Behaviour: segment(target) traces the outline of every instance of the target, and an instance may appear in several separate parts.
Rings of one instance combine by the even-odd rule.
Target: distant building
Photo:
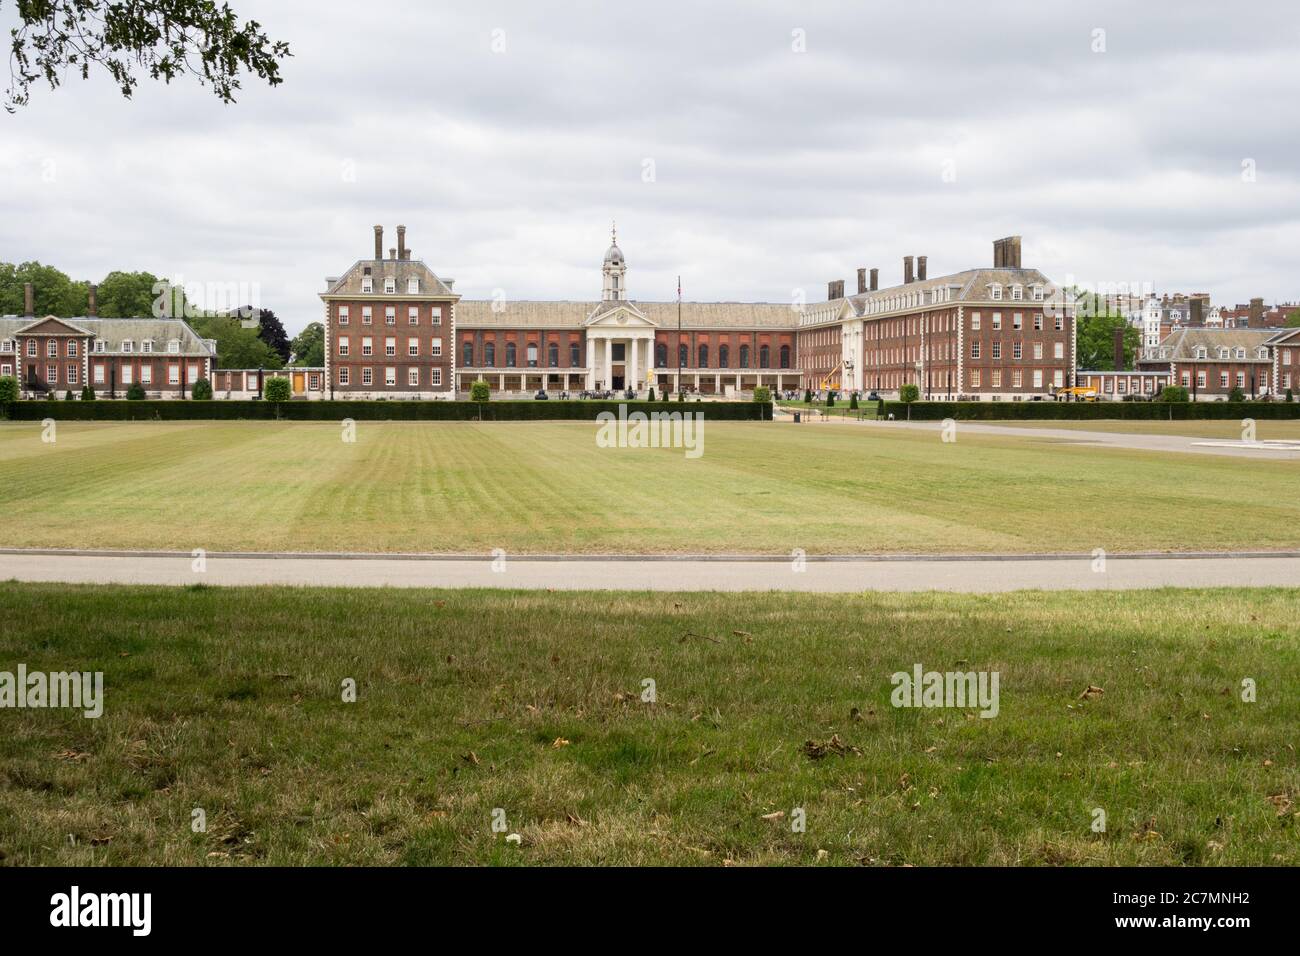
[[[1223,400],[1235,387],[1252,399],[1272,396],[1277,390],[1273,384],[1280,381],[1278,348],[1285,339],[1289,352],[1291,336],[1268,329],[1221,329],[1181,328],[1175,330],[1154,348],[1143,348],[1137,364],[1140,371],[1168,371],[1174,384],[1185,387],[1194,400]]]

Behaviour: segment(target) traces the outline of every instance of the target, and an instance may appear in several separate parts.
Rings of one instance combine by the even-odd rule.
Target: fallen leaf
[[[1098,686],[1090,684],[1077,698],[1082,700],[1093,699],[1101,697],[1104,693],[1104,689]]]

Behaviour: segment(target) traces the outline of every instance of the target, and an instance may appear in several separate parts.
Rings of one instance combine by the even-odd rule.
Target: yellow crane
[[[840,388],[839,373],[843,367],[843,360],[836,367],[821,380],[819,390],[825,390],[833,384],[836,389]]]

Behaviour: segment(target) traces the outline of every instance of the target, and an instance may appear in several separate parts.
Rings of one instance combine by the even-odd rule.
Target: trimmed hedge
[[[1300,404],[1279,402],[1083,402],[916,402],[910,404],[910,419],[916,421],[935,421],[951,418],[959,420],[1205,420],[1211,419],[1236,420],[1247,418],[1264,420],[1300,418]],[[886,403],[886,414],[892,413],[897,421],[909,418],[909,405],[892,400]]]
[[[597,400],[496,401],[482,404],[465,401],[300,401],[282,402],[221,400],[208,402],[172,401],[127,401],[118,400],[80,403],[14,402],[3,409],[10,420],[36,421],[49,417],[62,420],[142,421],[151,420],[273,420],[338,421],[342,419],[408,421],[472,421],[480,419],[487,421],[593,420],[605,410],[618,416],[620,405],[626,405],[629,412],[702,412],[707,420],[772,420],[772,406],[754,402],[660,402]]]

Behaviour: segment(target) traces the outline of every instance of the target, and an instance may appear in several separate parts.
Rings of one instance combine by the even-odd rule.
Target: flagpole
[[[681,348],[681,279],[679,274],[677,288],[677,327],[678,335],[677,342],[678,372],[676,385],[679,393],[681,389],[682,361]]]

